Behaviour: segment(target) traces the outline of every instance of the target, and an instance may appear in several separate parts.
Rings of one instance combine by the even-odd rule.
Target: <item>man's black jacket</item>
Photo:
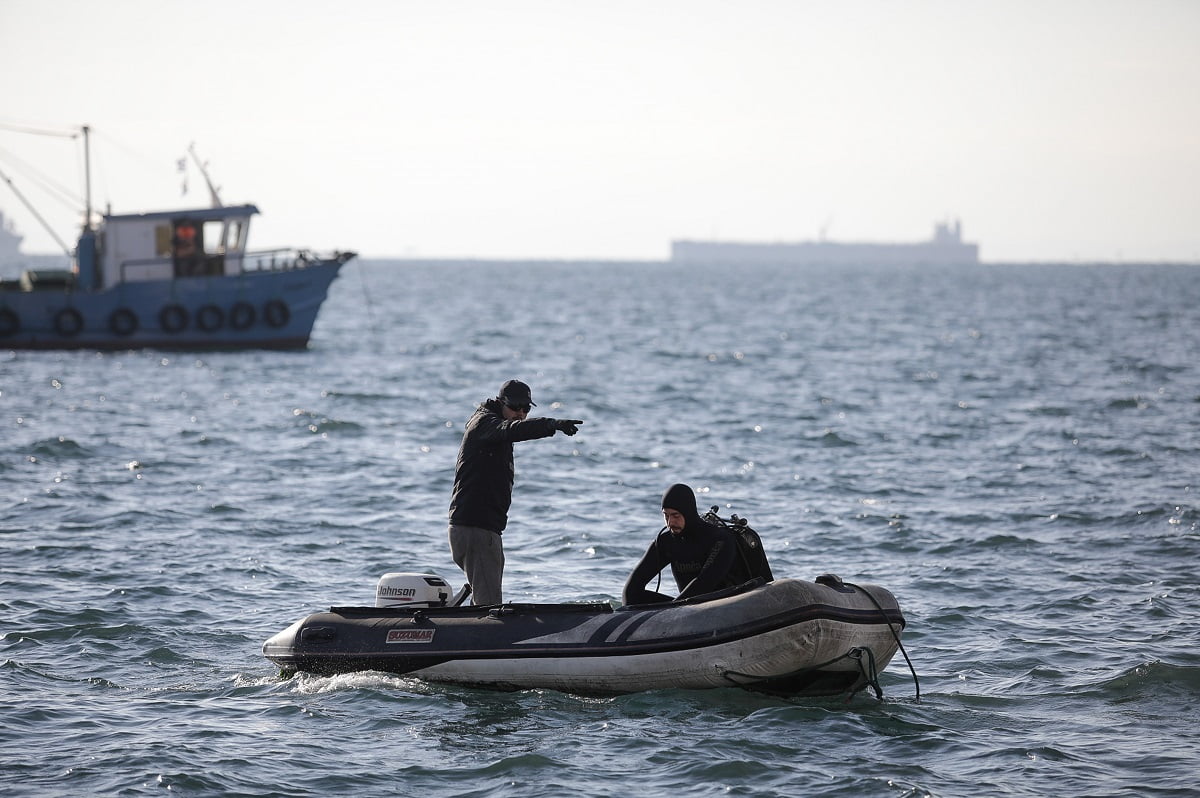
[[[499,399],[489,399],[480,405],[468,421],[457,459],[455,478],[449,510],[450,524],[480,527],[501,533],[507,525],[507,514],[510,507],[515,472],[512,443],[553,436],[556,431],[557,419],[539,417],[522,420],[504,420]]]

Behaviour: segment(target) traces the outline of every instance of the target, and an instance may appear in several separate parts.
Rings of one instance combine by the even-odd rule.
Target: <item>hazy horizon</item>
[[[1200,5],[1179,0],[971,4],[948,2],[761,2],[460,3],[360,2],[335,10],[312,1],[183,5],[134,0],[105,5],[69,0],[0,0],[0,124],[54,130],[92,126],[92,203],[119,213],[207,205],[207,192],[194,166],[176,170],[193,142],[228,204],[252,202],[261,209],[250,244],[352,249],[369,258],[656,260],[669,258],[671,240],[916,242],[928,239],[936,222],[957,218],[984,262],[1200,262],[1200,152],[1194,143],[1200,115]],[[82,206],[82,150],[79,141],[0,130],[0,166],[67,243],[72,243]],[[0,208],[25,238],[25,252],[55,252],[59,248],[6,185],[0,185]],[[73,195],[71,201],[40,191],[48,181]]]

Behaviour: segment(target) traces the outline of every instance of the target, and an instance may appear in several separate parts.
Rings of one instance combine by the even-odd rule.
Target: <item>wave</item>
[[[94,456],[94,452],[90,449],[71,438],[64,436],[42,439],[34,442],[23,453],[29,457],[31,462],[35,462],[39,459],[83,460]]]
[[[1200,693],[1200,665],[1182,665],[1156,660],[1142,663],[1127,669],[1116,676],[1105,679],[1088,686],[1089,692],[1116,703],[1140,700],[1150,696],[1161,698],[1184,697],[1194,700]]]
[[[314,434],[326,434],[333,432],[366,433],[367,429],[365,425],[358,422],[332,419],[322,413],[297,408],[292,411],[294,417],[302,423],[304,429]]]
[[[961,555],[974,551],[984,551],[991,552],[1008,549],[1023,549],[1033,542],[1029,537],[1008,533],[991,533],[976,537],[959,537],[931,547],[930,552],[934,554],[946,555],[950,554]]]
[[[360,401],[379,401],[389,403],[407,401],[407,397],[401,394],[390,394],[379,392],[326,390],[321,393],[322,398],[341,399],[346,399]]]
[[[1109,409],[1115,410],[1130,409],[1138,410],[1147,408],[1153,403],[1145,397],[1136,396],[1132,397],[1112,400],[1105,406]]]
[[[859,443],[832,430],[828,429],[814,439],[823,447],[828,448],[855,447],[859,445]]]

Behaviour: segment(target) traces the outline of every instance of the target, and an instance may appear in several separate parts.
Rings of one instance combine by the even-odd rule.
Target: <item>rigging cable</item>
[[[357,266],[358,265],[359,282],[363,292],[369,330],[373,339],[374,339],[377,350],[381,350],[380,337],[374,314],[371,293],[367,284],[365,273],[366,271],[364,261],[359,257]]]
[[[72,256],[71,250],[63,241],[36,209],[16,187],[8,176],[2,171],[0,171],[0,176],[9,186],[12,191],[63,250],[68,257]]]
[[[62,249],[68,258],[72,257],[72,251],[28,199],[15,185],[8,175],[0,170],[0,176],[22,203]],[[84,131],[76,130],[68,131],[43,128],[0,122],[0,129],[21,133],[62,138],[76,139]],[[43,190],[52,196],[56,194],[70,196],[68,192],[18,158],[0,149],[0,154],[5,154],[8,159],[33,175],[31,179],[35,182],[41,182]],[[85,225],[91,222],[85,219]],[[62,200],[60,195],[57,199]]]
[[[77,211],[82,201],[80,197],[25,161],[4,148],[0,146],[0,159],[6,162],[10,167],[23,173],[25,180],[36,185],[51,198],[73,211]]]
[[[79,134],[79,130],[67,130],[42,128],[3,122],[0,122],[0,129],[10,130],[9,131],[64,138],[77,138]]]

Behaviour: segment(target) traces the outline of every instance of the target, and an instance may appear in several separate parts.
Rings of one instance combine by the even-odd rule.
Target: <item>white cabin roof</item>
[[[108,214],[104,215],[105,222],[121,222],[133,220],[152,221],[163,219],[186,218],[198,221],[220,220],[239,217],[247,217],[259,213],[259,209],[253,204],[232,206],[224,206],[208,208],[186,209],[145,213],[125,214],[114,215]]]

